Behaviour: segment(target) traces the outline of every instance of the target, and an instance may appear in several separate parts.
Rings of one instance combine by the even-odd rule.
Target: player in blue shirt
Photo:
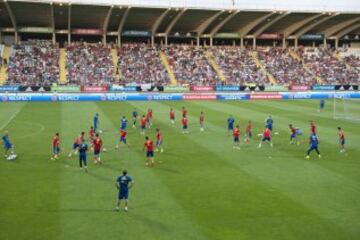
[[[86,172],[87,172],[87,156],[88,146],[85,141],[84,139],[83,139],[81,144],[78,146],[79,156],[79,160],[80,170],[84,169],[83,168],[83,164]]]
[[[97,132],[99,127],[99,115],[97,112],[94,116],[93,121],[93,125],[95,132]]]
[[[123,175],[118,177],[116,180],[116,186],[119,191],[118,194],[118,199],[116,207],[116,211],[119,211],[121,200],[124,200],[125,202],[125,206],[124,210],[127,211],[128,211],[128,201],[129,189],[133,186],[133,182],[131,177],[127,175],[127,171],[125,169],[123,172]]]
[[[134,111],[132,113],[133,126],[131,127],[135,128],[136,126],[136,124],[138,116],[138,113],[135,108]]]
[[[319,112],[322,112],[324,109],[325,105],[325,101],[326,100],[322,99],[320,101],[320,107]]]
[[[266,128],[268,128],[271,132],[273,129],[273,120],[270,114],[266,120]]]
[[[123,116],[121,120],[121,130],[124,131],[126,130],[127,126],[127,120],[125,116]]]
[[[232,134],[233,130],[234,130],[234,126],[235,120],[233,116],[231,114],[230,116],[227,120],[228,128],[228,133],[231,134]]]
[[[8,131],[5,131],[1,139],[2,139],[3,144],[5,151],[5,158],[8,160],[14,160],[16,157],[16,155],[13,149],[13,147],[12,143],[11,143],[9,138]]]
[[[318,149],[318,146],[319,142],[317,136],[314,134],[313,133],[310,137],[309,142],[310,146],[307,152],[307,154],[306,158],[308,159],[310,158],[310,154],[314,149],[317,153],[319,158],[321,157],[320,153]]]

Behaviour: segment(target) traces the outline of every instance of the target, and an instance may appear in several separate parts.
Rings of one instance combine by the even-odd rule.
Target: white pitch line
[[[14,113],[13,114],[0,128],[0,131],[4,129],[18,114],[20,111],[21,110],[18,110]]]

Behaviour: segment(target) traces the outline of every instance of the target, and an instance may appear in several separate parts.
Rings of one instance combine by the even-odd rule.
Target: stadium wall
[[[360,92],[356,91],[340,92],[315,92],[309,91],[307,92],[268,92],[232,93],[221,93],[217,92],[211,93],[137,93],[0,93],[1,103],[16,102],[65,102],[98,101],[112,101],[110,102],[119,101],[180,101],[203,100],[282,100],[305,99],[331,99],[336,98],[343,99],[345,98],[360,99]]]

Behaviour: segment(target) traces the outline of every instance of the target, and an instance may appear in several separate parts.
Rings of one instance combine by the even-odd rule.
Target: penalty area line
[[[0,131],[4,129],[7,125],[11,123],[11,122],[20,112],[20,110],[18,110],[14,113],[13,113],[11,117],[1,126],[0,127]]]

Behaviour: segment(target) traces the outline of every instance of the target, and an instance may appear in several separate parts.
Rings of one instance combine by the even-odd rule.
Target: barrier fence
[[[257,92],[247,93],[243,92],[233,93],[223,93],[219,92],[209,93],[0,93],[0,98],[2,103],[11,102],[60,102],[83,101],[180,101],[203,100],[281,100],[304,99],[329,99],[338,98],[343,99],[354,98],[360,98],[360,92],[356,91],[325,91],[319,92],[309,91],[307,92]]]

